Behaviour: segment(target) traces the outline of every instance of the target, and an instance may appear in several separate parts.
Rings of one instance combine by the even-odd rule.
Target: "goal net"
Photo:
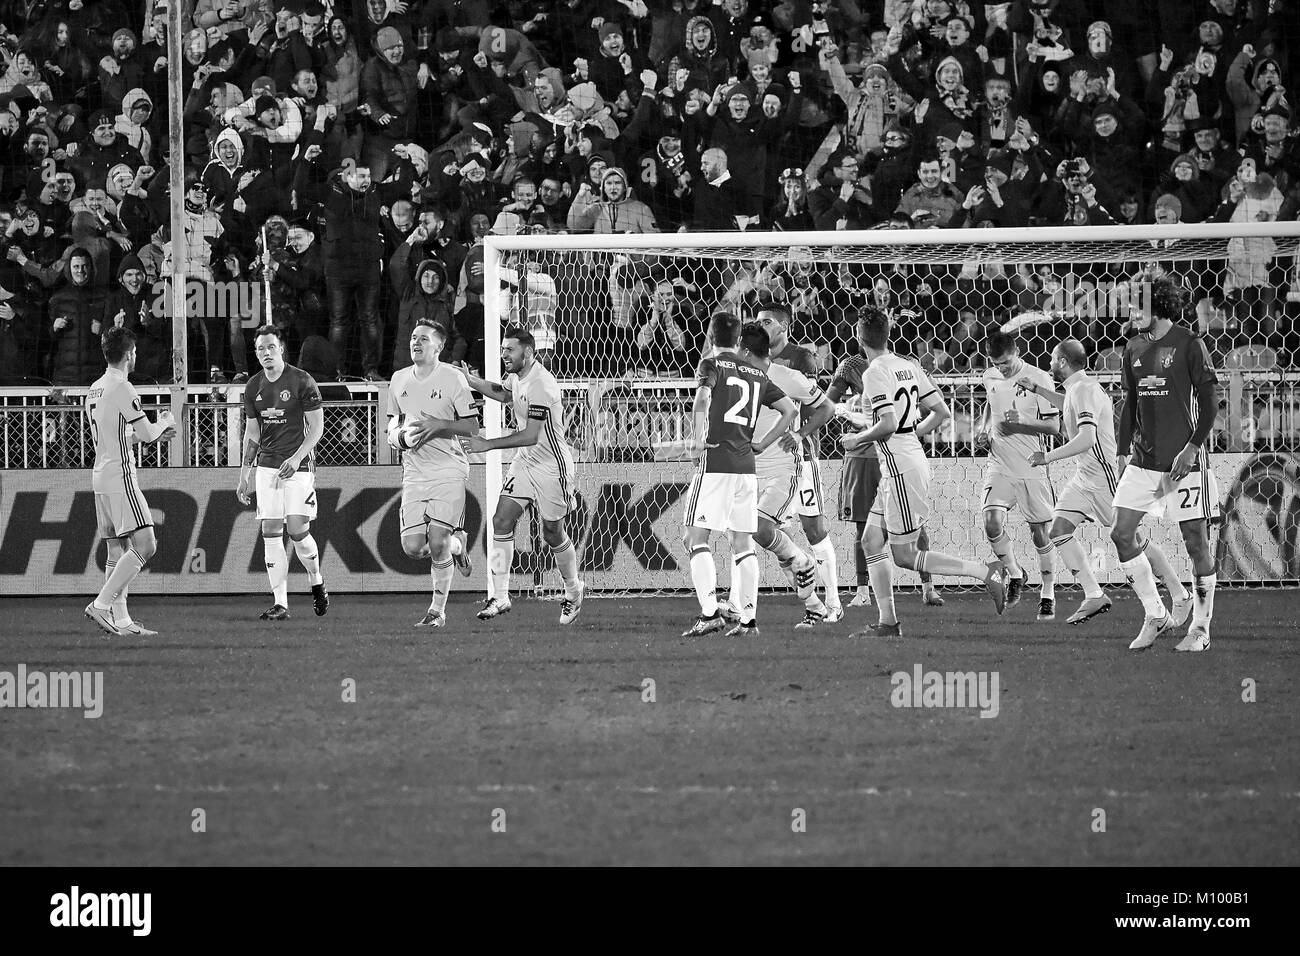
[[[884,308],[894,320],[891,348],[917,361],[939,386],[953,414],[949,423],[924,440],[932,467],[928,546],[969,559],[992,559],[980,515],[985,453],[976,443],[983,406],[984,336],[993,328],[1016,329],[1024,361],[1043,369],[1056,342],[1074,336],[1090,349],[1090,366],[1119,403],[1118,371],[1138,272],[1155,264],[1178,276],[1192,293],[1184,324],[1203,334],[1220,374],[1220,412],[1212,439],[1213,463],[1224,498],[1220,577],[1256,583],[1297,579],[1295,489],[1281,484],[1288,471],[1274,459],[1293,450],[1300,439],[1290,341],[1300,223],[1160,227],[1080,227],[1017,230],[882,230],[850,233],[569,236],[490,236],[485,254],[485,328],[484,361],[487,378],[500,380],[499,345],[503,331],[514,324],[532,330],[540,358],[562,383],[567,435],[576,459],[576,507],[567,519],[589,593],[672,592],[690,588],[681,538],[684,499],[694,468],[686,456],[696,367],[711,314],[723,309],[751,319],[763,303],[781,303],[789,310],[789,342],[806,351],[824,388],[841,362],[858,351],[853,318],[864,304]],[[826,521],[837,549],[841,590],[857,584],[856,529],[838,512],[842,425],[835,419],[818,436]],[[560,584],[533,514],[517,528],[515,586],[553,594]],[[1124,577],[1102,528],[1084,527],[1079,534],[1102,580],[1122,584]],[[1007,527],[1031,584],[1039,563],[1024,518],[1012,511]],[[1176,527],[1152,520],[1149,531],[1191,577]],[[488,455],[486,510],[493,510],[510,452]],[[486,428],[494,435],[514,427],[509,409],[488,402]],[[773,557],[762,552],[763,587],[787,587]],[[729,573],[724,534],[716,536],[721,588]],[[1069,462],[1052,467],[1058,489],[1075,469]],[[808,547],[796,517],[787,528],[796,544]],[[895,580],[902,587],[919,583],[913,572],[897,570]],[[1057,582],[1069,587],[1073,576],[1058,563]]]

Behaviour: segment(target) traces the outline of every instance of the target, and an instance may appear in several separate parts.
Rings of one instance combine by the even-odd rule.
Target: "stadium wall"
[[[600,590],[683,590],[686,586],[680,537],[683,498],[692,472],[685,462],[586,465],[580,468],[578,508],[570,519],[570,533],[581,542],[583,574]],[[237,469],[142,469],[138,475],[157,522],[158,553],[131,589],[138,594],[262,593],[267,588],[254,510],[241,506],[235,496]],[[96,534],[94,501],[85,470],[29,471],[0,473],[0,595],[93,594],[102,580],[104,549]],[[318,475],[319,514],[313,526],[328,584],[336,592],[428,591],[428,563],[406,557],[399,544],[400,467],[394,466],[327,468]],[[1300,459],[1291,454],[1221,454],[1212,459],[1221,490],[1225,523],[1219,541],[1222,581],[1294,584],[1300,577]],[[988,558],[979,511],[980,465],[966,458],[933,461],[930,546],[966,556]],[[485,467],[472,468],[465,525],[475,543],[475,575],[453,579],[455,589],[485,593]],[[535,577],[550,576],[550,560],[529,522],[521,522],[514,587],[527,590]],[[1106,580],[1124,583],[1111,546],[1090,526],[1081,535]],[[853,586],[852,526],[832,518],[842,587]],[[1190,574],[1175,526],[1152,521],[1147,526],[1185,572]],[[1012,516],[1018,551],[1032,581],[1037,565],[1025,525]],[[822,463],[829,508],[834,508],[840,461]],[[774,561],[764,552],[764,586],[784,586]],[[305,575],[294,561],[290,587],[306,592]],[[912,572],[895,571],[900,586],[917,584]],[[720,561],[720,584],[729,580],[729,562]],[[1070,575],[1061,569],[1057,579],[1066,584]]]

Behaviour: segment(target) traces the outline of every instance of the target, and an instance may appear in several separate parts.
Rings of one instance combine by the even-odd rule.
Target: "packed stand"
[[[0,2],[0,185],[4,254],[0,259],[0,384],[87,385],[103,367],[97,335],[111,323],[132,327],[141,341],[136,376],[144,384],[172,379],[171,324],[163,279],[170,271],[169,164],[183,162],[192,380],[242,383],[250,371],[248,328],[269,317],[288,331],[292,356],[325,377],[382,379],[409,362],[407,340],[416,320],[432,317],[451,328],[450,359],[483,364],[484,235],[906,229],[1295,219],[1300,198],[1300,154],[1294,117],[1297,14],[1294,0],[1032,0],[985,4],[948,0],[547,0],[501,3],[484,0],[200,0],[185,7],[183,157],[170,156],[167,127],[166,9],[113,0]],[[888,307],[898,322],[897,346],[941,373],[978,367],[983,333],[1015,311],[1037,307],[1065,314],[1050,334],[1076,333],[1103,347],[1121,342],[1123,328],[1072,309],[1060,296],[1121,275],[1124,266],[829,265],[798,249],[779,261],[710,260],[625,253],[526,252],[504,261],[506,319],[529,325],[559,375],[689,375],[713,308],[781,301],[790,312],[794,340],[817,344],[826,369],[854,348],[846,317],[867,300]],[[1219,354],[1252,340],[1295,355],[1294,251],[1266,239],[1234,242],[1225,259],[1184,269],[1197,288],[1198,320]]]

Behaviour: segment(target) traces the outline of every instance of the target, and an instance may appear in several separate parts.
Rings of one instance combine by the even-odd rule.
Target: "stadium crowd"
[[[167,125],[166,3],[142,9],[138,0],[3,0],[0,20],[0,384],[88,385],[103,369],[98,333],[116,323],[137,333],[141,382],[171,379],[171,330],[160,279],[170,269],[169,167],[184,163],[185,246],[196,293],[190,318],[192,380],[245,382],[251,351],[240,311],[203,292],[240,283],[268,292],[272,318],[288,331],[293,361],[321,378],[383,378],[409,362],[406,339],[418,318],[437,318],[453,331],[452,358],[483,359],[484,235],[752,230],[862,230],[1296,219],[1300,200],[1294,0],[592,0],[186,0],[184,156],[170,155]],[[888,307],[900,322],[899,344],[942,372],[977,365],[984,331],[1011,310],[1045,306],[1069,283],[1060,269],[1002,265],[814,264],[811,253],[774,262],[540,252],[507,261],[510,320],[532,326],[560,374],[684,374],[697,356],[706,316],[722,302],[778,302],[790,309],[793,340],[835,344],[827,368],[852,347],[845,312],[869,301]],[[1220,352],[1250,339],[1295,354],[1293,252],[1268,240],[1248,240],[1198,271],[1203,325]],[[1102,346],[1118,341],[1122,328],[1082,317],[1063,329]]]

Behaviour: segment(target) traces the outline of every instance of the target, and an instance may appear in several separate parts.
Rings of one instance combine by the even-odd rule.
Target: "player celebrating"
[[[850,603],[851,607],[871,605],[868,565],[862,543],[881,482],[881,470],[875,442],[867,442],[845,450],[842,465],[839,499],[841,518],[855,524],[854,551],[858,591]],[[828,401],[834,403],[836,415],[855,429],[867,429],[873,421],[865,412],[870,407],[865,394],[864,378],[870,361],[863,353],[844,359],[837,369],[827,392]],[[943,606],[944,602],[933,583],[931,573],[921,571],[923,602],[930,606]],[[917,549],[923,551],[929,550],[928,534],[923,526],[917,536]]]
[[[984,583],[1000,615],[1005,605],[1004,573],[999,563],[984,565],[933,551],[919,551],[915,543],[929,510],[930,469],[919,439],[939,427],[951,415],[946,404],[920,366],[889,351],[890,320],[884,312],[868,305],[859,312],[857,338],[869,363],[864,383],[876,423],[862,432],[845,434],[840,441],[849,451],[867,442],[876,442],[887,473],[883,491],[873,506],[863,539],[871,582],[879,610],[879,623],[852,636],[902,636],[893,601],[891,568],[884,552],[887,531],[895,564],[912,570],[971,577]]]
[[[807,628],[822,622],[834,623],[842,619],[844,613],[839,594],[837,559],[833,542],[829,536],[823,512],[824,498],[815,434],[834,416],[834,405],[818,390],[821,399],[802,406],[797,436],[801,439],[797,467],[797,498],[794,506],[810,548],[825,595],[824,604],[812,593],[805,600],[807,615],[796,627]],[[812,349],[789,342],[788,331],[790,316],[788,307],[778,302],[759,306],[756,320],[769,335],[771,366],[776,369],[786,368],[815,384],[817,371]],[[791,397],[798,398],[793,384],[787,389],[779,371],[775,375],[769,368],[769,377]],[[763,519],[762,492],[760,487],[760,533]],[[758,433],[765,434],[764,423],[760,422]]]
[[[560,623],[567,626],[577,617],[583,603],[584,585],[578,577],[577,553],[565,530],[564,519],[572,508],[571,478],[574,468],[572,453],[564,437],[565,425],[560,387],[554,376],[537,360],[534,336],[524,328],[510,327],[504,334],[500,353],[507,379],[500,384],[490,383],[465,370],[469,386],[494,401],[512,403],[517,430],[509,436],[487,439],[474,435],[467,440],[471,452],[508,448],[520,448],[503,483],[493,519],[493,549],[489,559],[493,593],[476,616],[484,621],[511,611],[510,578],[514,552],[515,529],[526,503],[532,501],[542,521],[542,537],[551,550],[564,583],[565,593],[561,605]]]
[[[308,575],[316,615],[325,615],[330,600],[321,575],[318,549],[309,527],[317,512],[314,450],[324,431],[324,413],[319,389],[310,374],[285,363],[283,333],[274,325],[263,325],[255,332],[255,353],[262,369],[245,385],[243,397],[245,416],[244,456],[237,491],[238,500],[248,506],[253,491],[264,545],[266,567],[274,604],[258,616],[263,620],[288,620],[288,582],[289,561],[284,542],[286,526],[295,551]]]
[[[1137,334],[1126,344],[1122,371],[1126,401],[1121,417],[1118,447],[1120,474],[1114,500],[1116,519],[1111,535],[1121,560],[1144,607],[1147,619],[1129,649],[1143,650],[1176,625],[1156,589],[1152,566],[1137,538],[1138,528],[1145,515],[1162,516],[1171,511],[1178,524],[1195,573],[1192,625],[1175,650],[1199,652],[1208,648],[1216,578],[1215,557],[1209,547],[1208,522],[1219,518],[1218,488],[1203,447],[1212,433],[1216,410],[1216,377],[1205,344],[1190,331],[1173,324],[1183,312],[1188,292],[1168,275],[1157,271],[1143,276],[1144,298],[1135,280],[1131,303],[1133,328]]]
[[[716,569],[708,541],[712,531],[729,532],[733,562],[733,579],[738,582],[738,623],[726,636],[758,637],[756,615],[759,569],[751,538],[758,526],[757,482],[755,456],[764,454],[795,422],[799,409],[755,362],[769,357],[769,340],[761,325],[747,324],[742,331],[738,317],[730,313],[717,313],[710,322],[714,353],[701,359],[697,373],[697,387],[693,408],[693,457],[700,462],[687,495],[684,542],[690,561],[690,574],[702,613],[682,637],[700,636],[720,629],[725,625],[715,597]],[[780,415],[776,423],[759,441],[754,438],[760,405],[773,406]]]
[[[1109,610],[1112,603],[1098,583],[1082,547],[1072,534],[1081,521],[1093,521],[1109,529],[1114,523],[1113,500],[1117,483],[1116,452],[1112,404],[1101,385],[1086,372],[1086,348],[1076,339],[1066,339],[1057,345],[1052,354],[1051,375],[1064,386],[1064,393],[1042,391],[1040,384],[1027,377],[1017,380],[1017,384],[1063,408],[1062,419],[1068,442],[1052,451],[1035,451],[1030,464],[1041,466],[1076,457],[1076,473],[1065,486],[1056,503],[1050,534],[1066,565],[1084,587],[1084,601],[1067,622],[1075,626]],[[1155,542],[1147,542],[1146,553],[1154,570],[1166,583],[1174,600],[1173,616],[1178,623],[1186,620],[1192,604],[1169,560]]]
[[[142,410],[139,395],[128,379],[135,367],[136,337],[129,329],[113,326],[103,333],[100,344],[107,364],[106,372],[92,384],[84,401],[95,447],[95,462],[92,474],[92,489],[95,496],[98,530],[107,543],[106,580],[99,593],[85,609],[85,614],[109,635],[153,636],[158,633],[132,620],[126,605],[129,585],[156,552],[156,541],[150,509],[139,487],[134,461],[129,450],[130,444],[169,440],[175,436],[175,427],[163,421],[153,423]],[[134,430],[128,437],[127,426]]]
[[[992,550],[1008,570],[1007,607],[1019,603],[1025,575],[1016,559],[1006,524],[1009,510],[1018,506],[1029,524],[1039,558],[1041,583],[1038,621],[1055,619],[1054,580],[1054,548],[1047,526],[1053,515],[1055,496],[1046,466],[1038,471],[1030,462],[1032,455],[1045,450],[1044,437],[1057,435],[1059,422],[1057,406],[1037,395],[1037,389],[1053,392],[1051,375],[1022,361],[1015,334],[994,330],[986,338],[985,351],[992,365],[982,375],[987,402],[976,448],[988,448],[982,499],[984,528]],[[1031,381],[1036,389],[1028,390],[1019,380]]]
[[[446,623],[445,611],[454,563],[465,576],[473,572],[462,522],[470,464],[459,438],[478,434],[478,421],[472,394],[463,371],[439,361],[448,336],[446,328],[424,318],[417,322],[409,339],[413,365],[395,371],[389,388],[389,444],[404,451],[401,514],[401,543],[406,554],[414,558],[431,558],[432,597],[428,611],[415,627],[443,627]]]

